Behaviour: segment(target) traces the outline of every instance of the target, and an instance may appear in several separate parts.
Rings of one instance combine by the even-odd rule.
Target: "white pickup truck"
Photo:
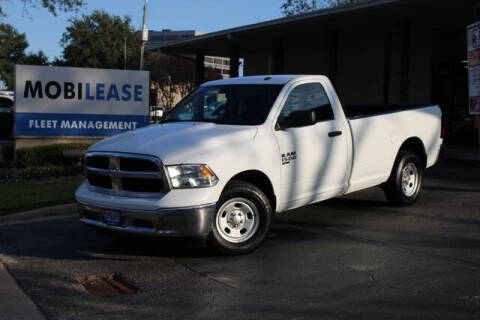
[[[195,89],[164,117],[161,123],[109,138],[94,144],[85,156],[87,179],[76,192],[81,222],[100,229],[132,234],[162,236],[208,237],[208,243],[224,254],[237,254],[249,252],[260,246],[269,231],[273,214],[374,186],[381,186],[391,204],[404,206],[413,204],[419,198],[424,170],[436,163],[442,144],[440,107],[432,105],[384,105],[342,106],[330,81],[324,76],[279,75],[246,77],[208,82]]]

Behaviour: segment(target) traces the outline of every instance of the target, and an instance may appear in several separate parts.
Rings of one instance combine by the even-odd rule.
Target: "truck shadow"
[[[480,193],[480,189],[475,189],[477,188],[471,189],[472,188],[453,187],[433,186],[423,186],[424,191],[425,190],[434,191],[453,192],[460,193]]]
[[[317,207],[354,207],[358,208],[359,207],[369,207],[373,208],[386,207],[392,207],[389,203],[385,201],[375,200],[370,200],[347,198],[335,198],[321,202],[315,203],[310,206]]]

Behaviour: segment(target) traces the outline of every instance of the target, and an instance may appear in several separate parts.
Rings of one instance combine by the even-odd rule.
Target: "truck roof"
[[[293,80],[304,78],[319,78],[324,77],[319,75],[259,75],[257,76],[252,76],[233,78],[217,80],[204,83],[202,86],[219,85],[244,84],[268,84],[283,85]]]

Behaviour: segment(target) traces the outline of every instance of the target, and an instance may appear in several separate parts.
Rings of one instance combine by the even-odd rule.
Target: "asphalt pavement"
[[[406,208],[389,207],[380,189],[374,188],[292,211],[276,217],[271,233],[262,248],[249,255],[222,258],[206,248],[198,248],[178,242],[151,240],[114,240],[80,224],[76,217],[62,217],[0,225],[0,259],[47,319],[383,319],[480,319],[480,164],[465,162],[445,162],[428,172],[421,198],[415,206]],[[89,295],[77,279],[84,277],[117,273],[138,289],[137,293],[115,298],[101,298]]]

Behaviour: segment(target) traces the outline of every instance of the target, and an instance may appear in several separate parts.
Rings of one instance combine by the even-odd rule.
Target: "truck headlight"
[[[171,184],[173,188],[195,188],[215,186],[218,182],[218,178],[209,167],[205,165],[195,164],[187,164],[185,165],[181,165],[167,166],[167,169]]]

